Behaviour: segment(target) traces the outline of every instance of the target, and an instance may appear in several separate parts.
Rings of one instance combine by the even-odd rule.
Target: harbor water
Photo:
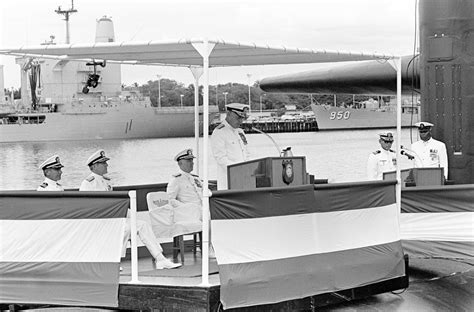
[[[37,168],[45,159],[55,154],[59,155],[64,166],[61,184],[66,188],[78,188],[81,182],[88,174],[89,170],[85,162],[92,153],[99,149],[104,149],[109,159],[109,175],[114,185],[134,185],[167,182],[172,174],[177,172],[177,165],[173,158],[180,151],[186,148],[194,148],[194,137],[184,138],[113,140],[39,142],[35,143],[0,143],[0,190],[35,190],[43,180],[42,171]],[[377,133],[396,130],[375,130],[333,131],[290,133],[276,133],[270,135],[277,144],[278,149],[269,138],[262,134],[248,134],[249,150],[253,158],[260,158],[270,156],[279,156],[278,150],[291,146],[294,156],[306,156],[307,172],[319,179],[328,179],[330,183],[362,181],[366,179],[366,166],[368,154],[380,148]],[[402,129],[402,145],[409,147],[412,140],[417,140],[417,131],[410,129]],[[211,153],[209,159],[209,179],[216,179],[216,166]],[[410,167],[411,163],[402,155],[401,164],[402,169]],[[200,138],[200,149],[202,152],[202,138]],[[198,167],[202,170],[202,159]]]

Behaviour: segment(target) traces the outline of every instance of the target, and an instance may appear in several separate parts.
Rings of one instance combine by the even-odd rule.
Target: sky
[[[415,33],[415,0],[238,0],[74,0],[74,8],[79,11],[70,16],[70,29],[71,43],[90,43],[94,41],[96,20],[103,16],[111,17],[114,23],[116,42],[129,41],[172,40],[195,38],[206,38],[274,46],[320,50],[380,53],[391,55],[407,55],[413,53]],[[71,7],[71,0],[0,0],[0,48],[7,48],[38,44],[49,40],[51,35],[55,35],[55,42],[64,44],[66,29],[64,18],[54,12],[60,5],[63,10]],[[247,84],[266,77],[308,70],[322,65],[306,65],[250,67],[235,67],[223,69],[211,69],[209,79],[209,84],[236,82]],[[179,81],[187,85],[193,83],[193,77],[188,68],[132,66],[122,66],[122,82],[129,85],[135,82],[143,84],[150,80],[157,80],[156,75]],[[0,65],[4,64],[4,86],[10,88],[20,86],[19,66],[15,64],[13,57],[0,56]]]

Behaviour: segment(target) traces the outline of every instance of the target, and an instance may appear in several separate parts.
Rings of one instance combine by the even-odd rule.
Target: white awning
[[[20,56],[30,56],[71,60],[102,60],[113,61],[121,63],[168,66],[203,66],[203,61],[202,57],[195,47],[204,43],[205,39],[188,39],[175,41],[121,42],[82,44],[45,45],[27,46],[16,48],[0,48],[0,54]],[[393,56],[372,54],[318,50],[301,49],[281,47],[260,46],[250,43],[228,42],[221,40],[208,40],[209,45],[215,45],[209,57],[209,67],[257,65],[314,63],[371,60],[376,59],[389,59]]]

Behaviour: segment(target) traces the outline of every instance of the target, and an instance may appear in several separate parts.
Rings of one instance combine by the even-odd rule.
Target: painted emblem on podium
[[[294,179],[293,162],[291,159],[287,159],[282,161],[282,178],[284,183],[288,185],[292,183]]]

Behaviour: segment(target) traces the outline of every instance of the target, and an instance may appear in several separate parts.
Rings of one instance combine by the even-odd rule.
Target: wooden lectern
[[[444,168],[435,167],[431,168],[427,167],[423,167],[421,168],[413,168],[412,171],[414,181],[416,186],[444,185]]]
[[[444,185],[444,168],[434,167],[424,167],[420,168],[416,168],[401,170],[401,176],[402,186],[423,186],[440,185]],[[397,172],[393,171],[383,173],[383,179],[387,180],[396,179],[396,173]]]
[[[406,186],[407,178],[409,178],[410,174],[412,169],[405,169],[401,170],[401,179],[402,187],[404,187]],[[391,171],[387,172],[384,172],[383,175],[383,180],[396,180],[396,171]]]
[[[292,156],[290,157],[268,157],[244,162],[231,165],[227,167],[228,189],[253,189],[263,187],[271,187],[294,186],[307,184],[307,178],[305,156]]]

